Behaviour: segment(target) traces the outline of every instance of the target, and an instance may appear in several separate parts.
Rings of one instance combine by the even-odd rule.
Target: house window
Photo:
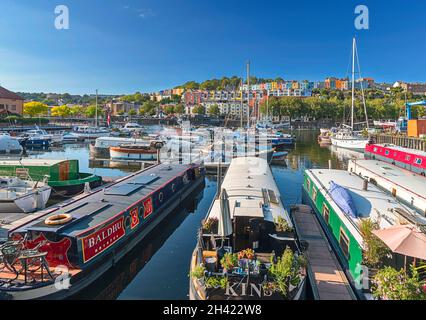
[[[0,110],[2,110],[6,107],[5,106],[4,104],[0,104]]]
[[[16,105],[11,105],[11,109],[12,111],[16,111]]]
[[[329,224],[329,209],[324,203],[323,208],[323,213],[324,219],[327,224]]]
[[[345,256],[345,257],[349,259],[349,239],[348,237],[342,229],[341,228],[340,233],[339,243],[343,253]]]

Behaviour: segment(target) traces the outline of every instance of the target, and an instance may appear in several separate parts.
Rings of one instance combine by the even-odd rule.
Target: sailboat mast
[[[250,126],[250,61],[248,61],[247,64],[247,128],[251,127]]]
[[[95,127],[98,127],[98,89],[96,89],[96,97],[95,112]]]
[[[241,108],[240,113],[240,127],[243,128],[243,78],[241,78],[241,103],[240,110]]]
[[[354,127],[354,111],[355,93],[355,51],[356,41],[354,36],[353,40],[352,57],[352,96],[351,115],[351,128],[353,131]]]

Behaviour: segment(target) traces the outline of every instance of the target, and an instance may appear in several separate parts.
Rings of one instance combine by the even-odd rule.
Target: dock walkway
[[[356,297],[352,290],[346,277],[334,253],[329,245],[328,241],[315,214],[314,214],[309,206],[299,205],[292,210],[292,216],[294,220],[296,230],[300,240],[304,240],[309,243],[308,249],[306,252],[309,264],[308,269],[308,275],[311,280],[315,300],[356,300]]]

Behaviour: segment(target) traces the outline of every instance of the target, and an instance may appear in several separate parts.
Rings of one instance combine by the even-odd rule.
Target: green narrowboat
[[[316,169],[304,171],[303,194],[303,201],[312,206],[335,252],[352,285],[360,298],[370,298],[369,290],[365,286],[368,276],[367,269],[370,274],[373,270],[370,266],[366,266],[363,257],[366,248],[361,229],[361,222],[366,219],[377,222],[380,229],[384,229],[394,225],[415,223],[423,225],[426,221],[425,217],[421,216],[414,210],[403,205],[396,199],[362,177],[351,172],[342,170]],[[400,264],[400,257],[394,255],[385,260],[385,264],[395,266]],[[333,189],[336,185],[341,189],[336,193]],[[342,199],[342,192],[346,195],[346,203]],[[407,217],[416,220],[410,222]]]
[[[52,190],[51,198],[60,198],[69,197],[81,193],[84,189],[87,182],[91,189],[98,187],[102,184],[102,177],[89,173],[83,173],[79,172],[79,164],[78,160],[61,160],[39,159],[22,159],[20,160],[4,160],[0,161],[0,176],[16,176],[23,179],[31,179],[37,181],[41,181],[46,178],[48,179],[48,185],[52,187]]]

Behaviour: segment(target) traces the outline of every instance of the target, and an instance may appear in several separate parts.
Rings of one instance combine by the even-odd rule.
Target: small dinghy
[[[51,189],[45,182],[36,181],[22,180],[16,177],[0,177],[0,213],[28,213],[43,209],[45,208],[46,204],[50,197]]]

